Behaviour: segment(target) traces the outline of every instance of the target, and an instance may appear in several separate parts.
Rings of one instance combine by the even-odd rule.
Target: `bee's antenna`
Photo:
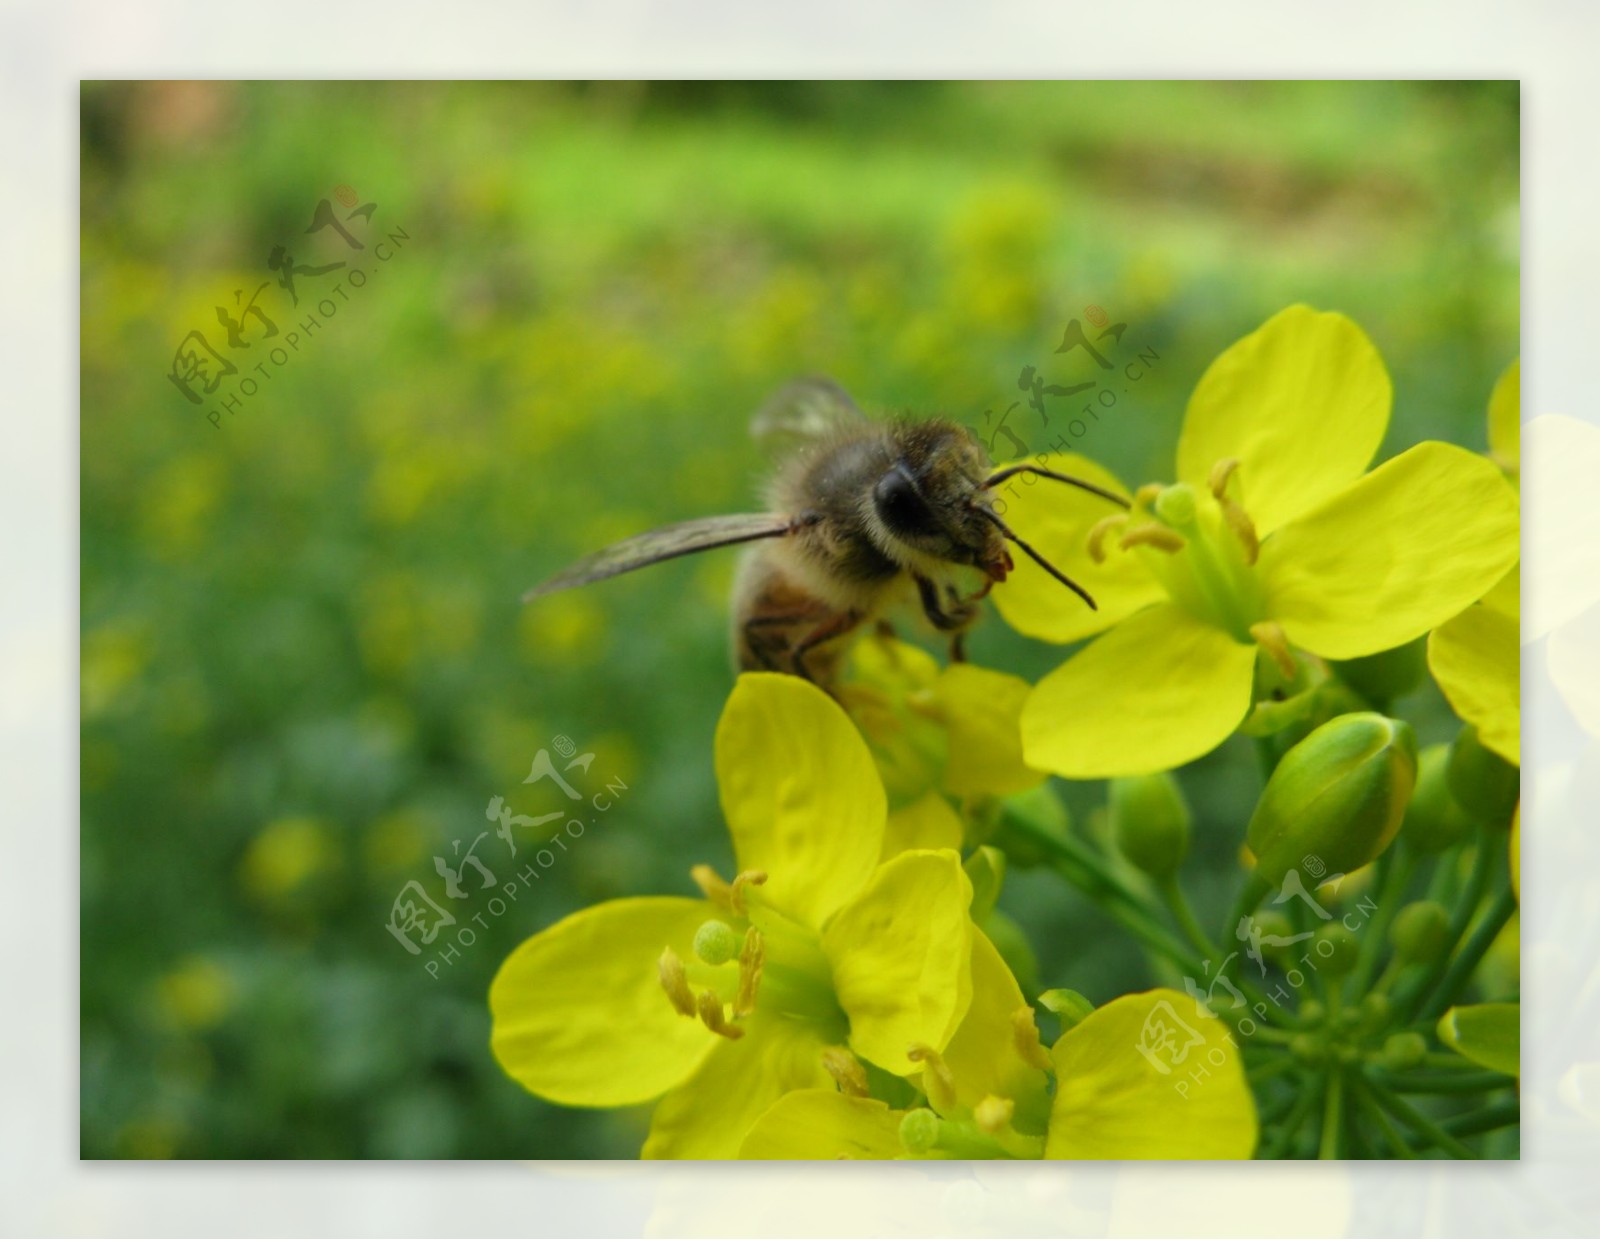
[[[983,485],[986,490],[1019,473],[1029,473],[1078,487],[1127,509],[1131,507],[1129,500],[1110,491],[1084,480],[1030,464],[1021,464],[1005,468],[990,476]]]
[[[1056,579],[1073,591],[1093,610],[1098,610],[1097,604],[1089,593],[1048,561],[1030,545],[1009,528],[1003,520],[990,509],[982,505],[976,505],[975,510],[996,526],[1005,538],[1013,542],[1027,555]]]

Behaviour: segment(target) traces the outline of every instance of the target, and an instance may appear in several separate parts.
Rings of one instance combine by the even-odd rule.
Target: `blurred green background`
[[[1484,448],[1486,395],[1518,347],[1518,97],[1516,83],[1080,83],[970,84],[85,84],[82,94],[82,691],[81,1152],[88,1157],[633,1157],[647,1114],[570,1112],[525,1095],[489,1057],[485,991],[498,964],[520,939],[584,904],[629,893],[687,892],[689,863],[730,863],[712,776],[711,735],[729,684],[724,606],[734,555],[717,553],[519,608],[522,589],[605,540],[678,518],[751,508],[762,462],[744,427],[763,395],[797,373],[831,373],[871,409],[946,413],[992,436],[991,410],[1037,449],[1049,442],[1017,381],[1030,364],[1052,385],[1096,378],[1086,357],[1053,355],[1067,322],[1095,304],[1129,325],[1116,357],[1154,349],[1160,361],[1080,445],[1133,482],[1166,477],[1186,396],[1210,357],[1291,301],[1346,311],[1371,334],[1392,370],[1397,398],[1385,456],[1430,436]],[[409,879],[445,900],[431,859],[485,830],[492,796],[531,816],[563,806],[552,785],[522,786],[534,755],[560,734],[597,755],[586,790],[618,777],[629,789],[436,979],[386,931],[392,899]],[[182,397],[166,375],[191,328],[224,347],[216,310],[272,280],[257,302],[286,334],[344,274],[300,278],[295,308],[267,262],[277,244],[305,265],[361,260],[375,274],[216,428]],[[1104,1000],[1152,980],[1127,937],[1056,880],[1016,873],[1001,904],[1032,933],[1044,981]],[[1220,915],[1259,778],[1248,744],[1237,740],[1184,772],[1200,840],[1184,876],[1204,914]],[[975,660],[1037,679],[1064,653],[1014,636],[991,614],[970,645]],[[341,186],[377,208],[348,225],[364,253],[306,227]],[[1451,734],[1443,703],[1429,686],[1407,703],[1425,742]],[[476,851],[503,880],[533,855],[527,830],[516,868],[492,832]],[[246,369],[274,345],[246,318]],[[1090,816],[1102,788],[1064,788],[1079,817]],[[380,266],[372,243],[404,232]]]

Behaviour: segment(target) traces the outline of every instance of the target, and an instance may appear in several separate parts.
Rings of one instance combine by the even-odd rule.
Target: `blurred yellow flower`
[[[296,893],[311,879],[338,865],[338,852],[329,826],[320,820],[303,817],[287,817],[269,823],[250,841],[240,865],[240,880],[252,896],[269,903],[281,900]]]
[[[1520,569],[1514,567],[1484,598],[1439,627],[1429,636],[1427,653],[1430,670],[1458,717],[1477,728],[1482,744],[1516,766],[1520,764]]]
[[[1297,647],[1329,659],[1351,659],[1396,647],[1427,632],[1483,595],[1517,559],[1517,495],[1490,461],[1453,445],[1427,441],[1366,473],[1388,425],[1392,389],[1381,359],[1359,327],[1343,316],[1294,305],[1222,353],[1208,369],[1191,397],[1177,451],[1177,484],[1141,488],[1129,513],[1105,517],[1103,503],[1040,485],[1016,487],[1005,499],[1042,553],[1091,590],[1099,611],[1064,604],[1059,584],[1026,561],[995,601],[1008,622],[1030,636],[1066,643],[1112,629],[1039,683],[1023,711],[1024,754],[1030,763],[1076,779],[1143,773],[1179,765],[1211,751],[1235,729],[1251,706],[1259,660],[1264,678],[1282,685],[1298,676]],[[1122,492],[1118,480],[1091,462],[1065,455],[1042,463]]]
[[[186,958],[176,967],[159,978],[155,985],[156,1000],[163,1017],[173,1026],[198,1032],[214,1027],[231,1008],[234,994],[233,980],[222,966],[208,957],[196,955]]]

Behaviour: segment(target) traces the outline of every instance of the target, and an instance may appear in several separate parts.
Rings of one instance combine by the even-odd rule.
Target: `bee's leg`
[[[846,635],[860,624],[865,617],[865,613],[853,610],[836,613],[824,620],[793,647],[790,657],[795,674],[814,683],[820,683],[805,664],[807,654],[824,643]]]
[[[955,606],[949,613],[942,609],[938,589],[932,581],[917,574],[915,579],[924,613],[935,628],[943,632],[952,632],[962,630],[970,626],[977,613],[976,608],[970,604],[954,598]]]
[[[966,631],[958,630],[952,634],[949,644],[949,658],[952,663],[963,663],[967,661],[965,646]]]
[[[788,649],[789,643],[782,632],[772,633],[772,629],[790,626],[815,617],[817,613],[813,611],[771,613],[753,616],[743,622],[742,629],[745,647],[757,662],[760,670],[775,671],[784,670],[773,656]]]
[[[875,625],[875,633],[881,638],[893,640],[897,638],[898,634],[892,622],[887,619],[879,619]]]

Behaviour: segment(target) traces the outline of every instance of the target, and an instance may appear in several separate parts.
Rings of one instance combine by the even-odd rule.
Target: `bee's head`
[[[980,511],[989,461],[976,439],[969,430],[945,420],[905,424],[896,437],[897,455],[875,484],[872,494],[873,511],[885,532],[898,544],[916,554],[940,561],[978,567],[994,580],[1002,580],[1012,564],[1001,533]]]

